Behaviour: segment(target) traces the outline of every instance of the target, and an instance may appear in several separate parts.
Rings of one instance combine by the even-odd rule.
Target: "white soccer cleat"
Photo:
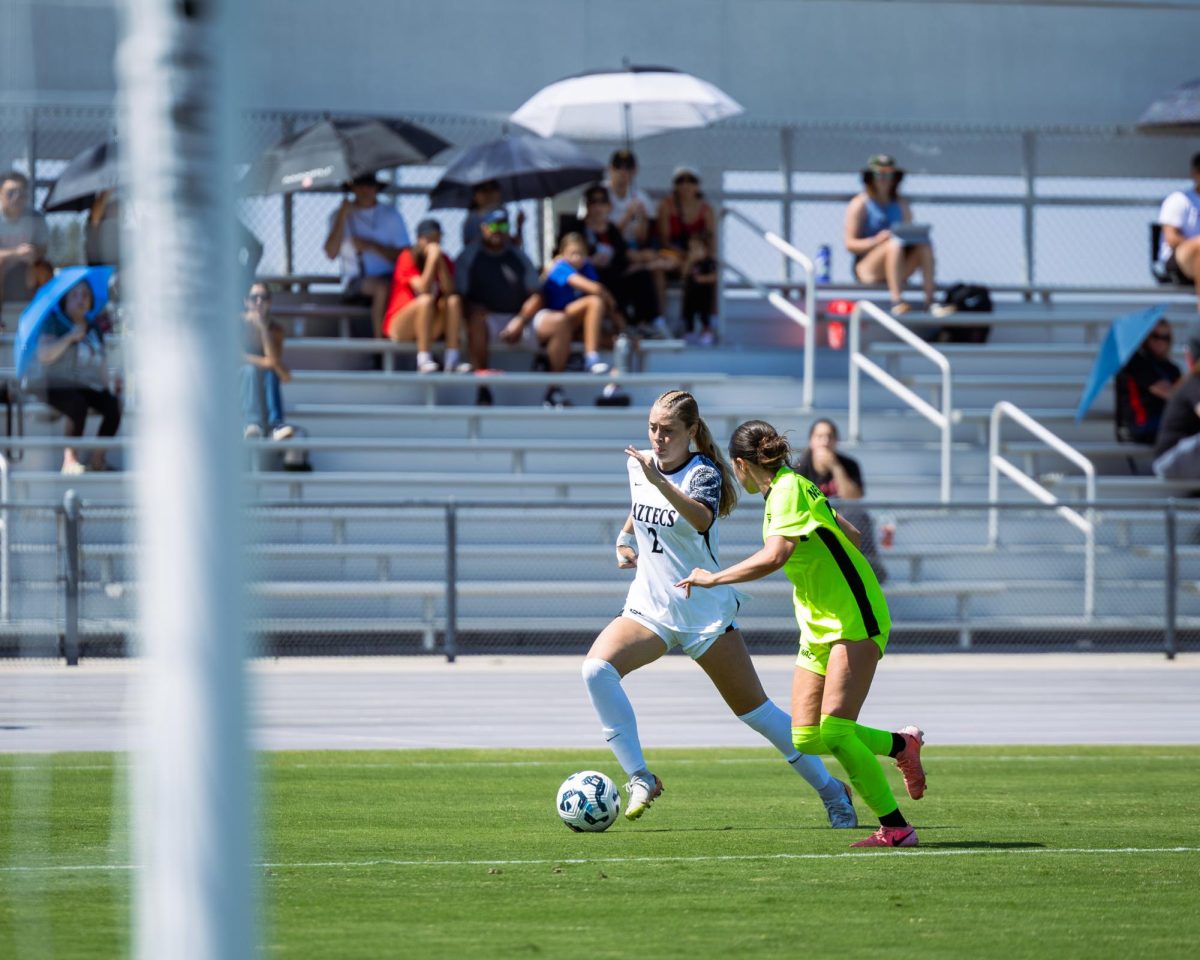
[[[663,786],[661,781],[656,775],[650,774],[650,780],[640,777],[633,777],[625,786],[627,798],[627,804],[624,813],[625,817],[630,820],[636,820],[648,809],[650,805],[663,791]]]

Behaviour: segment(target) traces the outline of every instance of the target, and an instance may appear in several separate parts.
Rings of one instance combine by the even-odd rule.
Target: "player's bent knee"
[[[822,716],[819,729],[821,738],[831,753],[836,753],[844,745],[857,736],[855,729],[855,721],[833,716]]]
[[[616,679],[619,683],[620,677],[619,673],[613,665],[604,659],[589,657],[582,662],[581,673],[585,684],[589,686],[602,682],[606,679]]]
[[[804,726],[792,727],[791,731],[793,747],[804,754],[813,755],[819,755],[827,752],[827,748],[822,739],[820,727],[815,726]]]

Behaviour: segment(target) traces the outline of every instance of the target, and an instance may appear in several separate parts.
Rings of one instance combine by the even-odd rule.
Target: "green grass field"
[[[290,958],[429,958],[574,957],[599,958],[814,957],[853,958],[1196,957],[1200,952],[1200,834],[1197,826],[1200,747],[1122,748],[1049,747],[926,748],[929,794],[901,805],[920,829],[922,845],[913,851],[850,851],[847,844],[868,831],[831,831],[809,789],[768,750],[654,750],[650,757],[667,790],[644,819],[597,834],[571,834],[552,811],[555,788],[570,771],[591,767],[620,774],[609,754],[596,751],[459,751],[276,753],[262,756],[264,956]],[[0,958],[118,958],[128,951],[132,873],[128,865],[124,757],[76,755],[0,757]]]

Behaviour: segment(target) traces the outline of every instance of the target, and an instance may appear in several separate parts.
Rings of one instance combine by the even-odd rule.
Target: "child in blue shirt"
[[[545,320],[563,318],[571,336],[562,343],[546,343],[548,354],[557,347],[569,353],[570,339],[582,329],[585,356],[584,367],[592,373],[603,374],[608,372],[609,366],[601,361],[598,353],[602,322],[606,313],[619,316],[613,296],[599,281],[596,271],[589,261],[586,240],[580,233],[567,233],[560,242],[558,256],[549,266],[542,292],[545,307],[535,319],[535,324]],[[564,354],[561,367],[555,362],[558,358],[550,356],[551,369],[563,369],[567,358]]]

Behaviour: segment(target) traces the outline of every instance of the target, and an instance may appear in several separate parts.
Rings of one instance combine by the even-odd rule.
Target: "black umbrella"
[[[446,172],[430,194],[430,209],[470,207],[474,185],[494,180],[500,185],[502,202],[548,198],[573,187],[600,180],[604,166],[567,140],[520,134],[463,149],[450,157]]]
[[[451,145],[430,131],[404,121],[356,118],[352,119],[325,119],[271,147],[252,166],[241,183],[243,190],[250,194],[286,193],[324,187],[338,187],[357,177],[394,166],[422,163]]]
[[[85,150],[71,160],[51,187],[43,207],[45,212],[90,210],[97,193],[116,188],[118,179],[117,144],[115,140],[108,140]]]
[[[1168,132],[1195,133],[1200,132],[1200,78],[1184,84],[1178,88],[1154,101],[1142,115],[1138,122],[1138,127],[1143,130]]]

